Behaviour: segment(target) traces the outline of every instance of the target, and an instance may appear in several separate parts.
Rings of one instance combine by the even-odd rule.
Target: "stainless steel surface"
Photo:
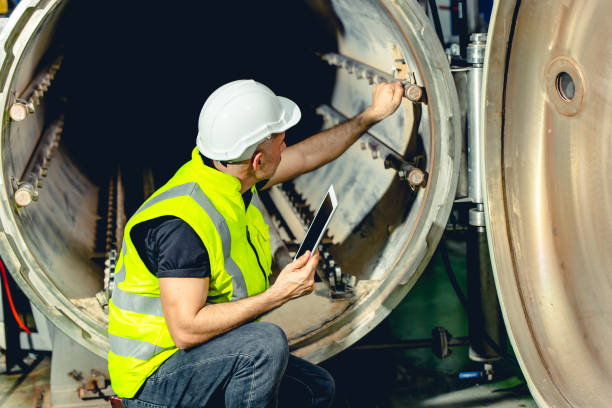
[[[315,362],[321,361],[350,346],[386,317],[412,287],[429,261],[444,229],[454,196],[459,164],[461,135],[457,97],[445,54],[421,7],[413,1],[333,0],[333,12],[342,26],[337,38],[338,52],[384,72],[410,69],[412,83],[418,84],[425,95],[417,105],[405,99],[397,113],[371,129],[371,133],[406,162],[414,161],[427,175],[424,186],[414,190],[384,166],[384,158],[356,143],[337,161],[297,179],[294,193],[303,197],[303,202],[287,200],[285,215],[297,209],[297,220],[290,221],[296,235],[307,218],[298,206],[318,205],[326,187],[333,181],[340,198],[340,207],[330,227],[330,237],[323,243],[329,249],[334,279],[352,289],[349,298],[332,299],[327,282],[319,282],[313,294],[293,301],[263,317],[280,325],[286,332],[293,352]],[[38,108],[21,122],[7,120],[8,109],[31,81],[44,54],[53,45],[54,33],[66,2],[58,0],[22,0],[1,34],[0,103],[4,108],[1,139],[0,194],[0,254],[19,285],[31,300],[55,325],[72,339],[103,358],[108,350],[106,335],[107,315],[99,295],[106,285],[103,261],[112,249],[112,239],[96,251],[96,231],[102,230],[119,238],[124,220],[121,177],[108,174],[97,185],[74,160],[82,151],[72,151],[69,144],[59,146],[37,203],[24,208],[15,208],[9,179],[21,175],[51,112],[58,102],[44,98]],[[348,116],[356,114],[371,102],[371,85],[338,69],[332,91],[324,102]],[[106,184],[113,179],[113,194],[109,195]],[[70,59],[80,56],[65,54],[65,69]],[[288,244],[294,243],[297,237],[285,235]],[[416,176],[410,168],[407,177],[414,182]],[[372,161],[372,152],[380,159]]]
[[[481,116],[480,105],[482,97],[482,78],[485,46],[486,46],[486,34],[473,34],[470,38],[471,42],[467,45],[467,59],[472,65],[467,72],[467,141],[468,149],[467,153],[468,169],[468,193],[470,198],[476,203],[483,203],[481,183],[481,167],[482,153],[480,148],[482,135]]]
[[[468,196],[476,203],[482,203],[483,199],[481,183],[482,174],[481,169],[481,163],[482,155],[480,146],[482,137],[481,118],[481,113],[479,108],[482,96],[482,88],[483,68],[474,66],[467,72],[467,141],[468,149],[467,153],[468,167]]]
[[[470,36],[470,42],[467,46],[466,53],[466,61],[471,64],[478,64],[482,65],[484,62],[486,45],[487,35],[486,33],[475,33]]]
[[[609,352],[612,329],[612,284],[610,271],[612,262],[612,163],[610,156],[612,149],[612,50],[610,17],[612,13],[612,4],[609,0],[563,1],[509,0],[496,3],[495,17],[490,26],[484,104],[485,122],[483,182],[486,186],[486,218],[497,288],[511,340],[536,401],[542,407],[608,407],[612,398],[612,356]],[[574,90],[562,89],[559,78],[565,71],[572,79]]]
[[[473,226],[484,227],[485,225],[485,216],[483,211],[478,209],[479,208],[471,208],[469,212],[469,224]]]

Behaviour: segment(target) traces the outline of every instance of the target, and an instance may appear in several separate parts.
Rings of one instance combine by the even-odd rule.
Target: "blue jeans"
[[[133,399],[123,399],[125,408],[216,407],[247,407],[251,408],[268,407],[330,407],[335,389],[334,380],[326,370],[290,354],[284,332],[276,325],[264,322],[248,323],[193,348],[178,351],[161,365],[146,381]]]

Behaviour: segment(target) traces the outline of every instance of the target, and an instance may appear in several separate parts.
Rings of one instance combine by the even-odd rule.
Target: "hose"
[[[33,334],[24,323],[21,319],[14,305],[6,271],[3,261],[0,258],[0,269],[4,283],[4,286],[8,301],[13,315],[18,324],[22,330],[29,334]]]

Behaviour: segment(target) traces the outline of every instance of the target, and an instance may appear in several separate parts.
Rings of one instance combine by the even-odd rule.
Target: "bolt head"
[[[411,185],[422,185],[425,180],[425,175],[423,171],[419,169],[412,169],[408,175],[408,180]]]
[[[405,91],[406,97],[410,100],[414,102],[417,102],[421,100],[423,95],[423,89],[419,86],[414,84],[410,84]]]
[[[29,191],[21,190],[17,190],[15,193],[14,198],[17,205],[21,207],[25,207],[29,205],[32,201],[32,196]]]
[[[20,103],[15,103],[10,107],[9,114],[10,118],[14,121],[21,121],[25,120],[26,117],[28,112],[27,113],[27,108],[24,104]]]

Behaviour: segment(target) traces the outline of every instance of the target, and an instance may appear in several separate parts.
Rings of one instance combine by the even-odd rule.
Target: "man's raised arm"
[[[273,176],[264,187],[264,189],[293,178],[299,175],[315,169],[337,158],[345,151],[365,132],[372,126],[395,112],[401,103],[403,92],[403,86],[398,82],[392,83],[383,83],[376,85],[373,89],[372,105],[351,119],[329,129],[320,132],[294,145],[288,147],[282,154],[282,159],[278,168]]]

